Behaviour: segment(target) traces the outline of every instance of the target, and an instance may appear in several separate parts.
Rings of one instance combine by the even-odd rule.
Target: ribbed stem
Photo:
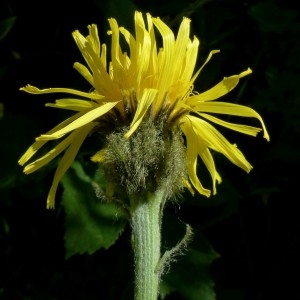
[[[160,259],[161,229],[161,204],[164,196],[160,193],[148,195],[147,199],[135,199],[131,201],[132,246],[134,251],[135,271],[135,300],[157,300],[159,289],[159,275],[157,271],[157,267]]]

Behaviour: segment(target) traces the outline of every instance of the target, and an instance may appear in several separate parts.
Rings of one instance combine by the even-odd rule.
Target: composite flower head
[[[124,28],[119,26],[115,19],[109,19],[111,41],[110,50],[110,58],[108,62],[106,45],[100,42],[96,25],[88,26],[89,34],[85,37],[77,30],[73,32],[73,37],[86,63],[75,62],[74,67],[93,88],[88,92],[65,88],[39,89],[30,85],[20,89],[32,94],[63,93],[69,94],[68,98],[58,100],[54,103],[48,103],[47,106],[74,111],[74,115],[64,121],[48,132],[38,137],[35,142],[19,160],[20,165],[25,165],[24,173],[31,173],[42,167],[58,155],[64,153],[58,164],[47,202],[49,208],[54,207],[55,194],[60,180],[74,160],[85,138],[93,132],[105,132],[117,130],[117,126],[128,126],[122,137],[127,141],[134,138],[135,134],[142,124],[148,120],[163,122],[163,127],[171,131],[180,131],[185,141],[185,162],[188,178],[184,182],[187,187],[196,189],[199,193],[209,197],[211,189],[203,187],[197,175],[197,160],[201,159],[211,175],[212,181],[212,192],[216,193],[216,183],[221,181],[210,150],[222,153],[234,164],[248,172],[253,168],[235,144],[231,144],[212,124],[216,124],[255,137],[262,129],[264,138],[270,140],[263,121],[257,112],[246,106],[218,101],[218,99],[235,88],[241,78],[251,73],[250,68],[238,74],[227,77],[205,92],[199,93],[193,90],[194,82],[201,71],[217,50],[211,51],[203,65],[196,70],[196,64],[199,47],[199,41],[196,37],[190,38],[190,20],[184,17],[176,34],[159,18],[153,17],[148,13],[144,18],[141,12],[136,12],[134,16],[135,31],[134,35]],[[213,115],[213,114],[257,118],[261,124],[261,128],[231,123]],[[57,144],[50,152],[31,162],[29,161],[43,145],[50,140],[59,140]],[[95,149],[94,162],[103,160],[103,150]],[[128,44],[125,50],[121,48],[121,40]],[[158,46],[157,37],[162,45]]]

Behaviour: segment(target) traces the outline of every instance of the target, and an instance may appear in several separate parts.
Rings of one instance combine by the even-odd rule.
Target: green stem
[[[134,254],[135,270],[135,300],[157,300],[159,289],[159,275],[157,271],[157,268],[160,258],[161,228],[161,207],[163,199],[163,194],[161,193],[149,194],[146,199],[131,199],[131,214],[132,236],[132,245]]]

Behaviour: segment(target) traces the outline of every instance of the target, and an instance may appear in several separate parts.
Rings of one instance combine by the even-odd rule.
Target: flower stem
[[[149,194],[146,199],[141,200],[137,199],[131,200],[132,244],[134,253],[135,271],[135,293],[134,300],[157,300],[159,289],[159,276],[157,268],[160,258],[161,228],[161,206],[163,199],[163,193],[156,193],[154,194]]]

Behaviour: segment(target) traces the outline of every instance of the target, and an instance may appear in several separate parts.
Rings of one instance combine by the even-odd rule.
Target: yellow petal
[[[192,195],[193,197],[195,193],[193,188],[189,181],[185,179],[183,179],[183,186],[188,189],[188,190]]]
[[[132,65],[134,64],[134,66],[133,70],[135,70],[137,66],[136,67],[137,57],[138,53],[135,39],[131,33],[126,29],[124,27],[120,27],[119,29],[121,33],[124,37],[129,47],[130,51],[130,57]]]
[[[190,61],[189,64],[186,64],[186,60],[187,48],[189,46],[190,42],[190,37],[189,39],[190,31],[190,19],[186,18],[183,18],[178,31],[177,37],[175,42],[174,49],[173,57],[176,58],[176,62],[173,63],[171,73],[169,78],[170,84],[171,86],[175,84],[180,80],[182,79],[181,76],[182,71],[186,68],[193,69],[194,71],[195,64],[194,66],[192,61]],[[188,83],[190,79],[189,77],[188,81]]]
[[[155,109],[154,114],[156,115],[159,110],[160,110],[164,100],[165,95],[168,91],[170,86],[173,84],[172,79],[174,75],[174,66],[176,59],[174,56],[175,44],[175,38],[172,30],[163,22],[158,18],[153,18],[153,23],[160,33],[163,41],[163,48],[160,49],[159,58],[159,66],[158,91],[158,95]]]
[[[86,137],[92,129],[94,125],[90,123],[83,127],[82,127],[75,132],[71,143],[69,147],[60,161],[57,168],[55,173],[51,188],[50,189],[47,200],[47,208],[50,209],[54,208],[55,198],[56,193],[58,185],[62,177],[72,164],[82,144]]]
[[[124,75],[123,68],[121,61],[122,52],[121,49],[119,39],[119,28],[116,19],[112,18],[111,18],[109,19],[108,19],[111,29],[112,34],[111,35],[111,62],[113,73],[113,77],[114,81],[119,82],[120,82],[125,79]]]
[[[38,140],[33,143],[22,156],[19,160],[18,162],[22,167],[47,141],[48,140]],[[80,112],[67,119],[46,133],[47,134],[49,135],[63,128],[70,123],[75,120],[83,114],[84,113]]]
[[[105,155],[106,149],[104,148],[98,151],[91,157],[91,161],[92,161],[96,163],[100,163],[104,161],[105,159]]]
[[[77,46],[82,54],[82,55],[89,67],[93,70],[91,64],[90,65],[91,61],[90,52],[88,51],[86,46],[91,43],[77,30],[76,30],[72,32],[72,35]],[[90,45],[91,52],[94,52],[94,50],[93,46]]]
[[[25,174],[29,174],[34,172],[42,167],[47,164],[56,157],[70,145],[74,139],[76,137],[77,133],[75,130],[74,132],[70,134],[70,135],[57,145],[54,148],[38,159],[29,164],[24,168],[24,172]]]
[[[269,141],[271,139],[270,138],[264,123],[261,117],[256,111],[249,107],[237,104],[224,102],[218,102],[214,101],[210,102],[204,102],[196,101],[198,102],[194,102],[194,106],[192,106],[196,112],[204,112],[220,114],[224,114],[243,117],[253,117],[259,120],[263,129],[264,134],[264,138]],[[198,96],[194,96],[191,98],[193,98]]]
[[[194,80],[194,78],[192,81],[191,79],[193,75],[197,59],[199,44],[200,44],[199,40],[195,37],[194,36],[194,40],[188,44],[186,51],[186,55],[184,64],[184,68],[180,77],[180,80],[185,83],[187,84],[184,88],[185,90],[189,88],[192,84]],[[199,73],[201,69],[197,72]],[[198,76],[196,75],[195,79],[197,77]]]
[[[94,52],[98,49],[95,49],[95,44],[90,37],[86,39],[85,37],[80,34],[78,30],[75,30],[72,34],[75,41],[85,60],[92,72],[93,76],[93,85],[100,95],[105,95],[109,99],[114,99],[118,98],[116,94],[118,91],[115,86],[106,69],[106,47],[102,45],[102,50],[105,49],[104,53]]]
[[[157,52],[156,39],[154,30],[153,21],[151,16],[148,12],[146,16],[147,17],[147,21],[149,36],[150,34],[151,44],[151,54],[149,68],[148,72],[149,72],[150,75],[151,73],[152,85],[149,86],[157,87],[156,83],[155,78],[157,78],[156,73],[157,75],[158,69],[158,61]]]
[[[55,105],[54,103],[47,103],[46,106],[49,107],[64,109],[70,110],[79,111],[90,109],[96,106],[96,104],[90,101],[83,100],[79,99],[67,98],[63,98],[65,99],[59,99],[55,101]]]
[[[86,66],[82,65],[81,63],[75,62],[73,66],[91,85],[95,88],[96,88],[94,84],[94,80],[92,75]]]
[[[40,140],[50,140],[59,138],[69,132],[85,125],[92,122],[96,119],[103,115],[113,108],[119,101],[117,102],[111,102],[101,105],[101,106],[91,110],[75,120],[74,121],[63,128],[51,134],[46,134],[42,135],[37,139]]]
[[[94,52],[96,53],[100,53],[100,42],[98,32],[97,25],[93,24],[88,26],[89,34],[87,37],[87,42],[91,45]]]
[[[200,156],[202,160],[209,172],[211,176],[213,184],[213,193],[215,196],[216,192],[216,183],[221,183],[221,181],[222,181],[220,176],[216,169],[215,165],[214,160],[208,148],[203,149],[205,150],[199,152],[199,156]]]
[[[187,140],[193,140],[193,142],[192,146],[197,148],[197,152],[204,164],[208,170],[211,176],[213,184],[213,194],[216,194],[216,183],[221,183],[221,178],[216,169],[214,161],[212,156],[208,148],[208,146],[202,138],[196,133],[192,123],[191,123],[189,119],[184,117],[183,119],[183,123],[180,127],[186,131],[183,132],[188,134],[188,136]]]
[[[73,94],[87,98],[95,100],[100,100],[104,98],[104,96],[94,93],[87,93],[72,89],[64,88],[53,88],[43,89],[39,89],[33,86],[29,85],[19,89],[22,90],[32,94],[38,94],[57,93],[66,93]]]
[[[153,102],[157,94],[157,90],[153,89],[145,89],[141,99],[138,104],[136,112],[133,120],[130,126],[130,128],[128,132],[124,135],[125,138],[129,138],[137,128],[141,122],[143,118],[150,106]]]
[[[239,81],[239,79],[253,72],[251,70],[249,67],[247,70],[243,72],[238,75],[234,75],[229,77],[226,77],[220,82],[216,85],[210,89],[196,96],[190,98],[190,101],[193,101],[193,98],[196,97],[197,101],[208,101],[217,99],[228,93],[233,89],[235,88]]]
[[[149,64],[151,52],[151,39],[149,34],[145,28],[145,25],[143,20],[142,15],[136,21],[136,42],[137,44],[136,49],[138,50],[137,57],[137,61],[136,66],[137,70],[136,77],[136,85],[135,87],[137,91],[140,88],[141,82],[144,78],[147,72]]]
[[[229,159],[233,163],[247,172],[249,172],[252,168],[251,164],[248,162],[240,150],[234,145],[230,144],[226,138],[219,132],[215,128],[205,121],[193,116],[186,116],[185,118],[189,120],[193,129],[198,137],[198,139],[202,139],[204,142],[210,148],[221,153]]]
[[[238,124],[227,122],[218,118],[212,116],[204,113],[198,113],[201,117],[206,118],[206,119],[222,126],[241,133],[253,136],[255,136],[263,129],[259,128],[246,125]]]
[[[103,70],[104,68],[106,71],[107,67],[107,58],[106,60],[107,55],[107,51],[106,44],[103,44],[101,48],[101,61],[103,66]]]
[[[199,140],[197,136],[195,134],[192,127],[191,128],[190,122],[183,122],[180,126],[186,137],[187,145],[187,166],[189,178],[191,182],[196,189],[199,193],[206,196],[207,197],[209,197],[211,193],[210,190],[204,188],[201,183],[197,175],[197,158],[200,151],[202,151],[198,148],[201,147],[201,139]]]
[[[220,50],[214,50],[210,51],[210,52],[207,58],[200,68],[195,74],[191,80],[191,84],[195,81],[199,74],[207,63],[209,62],[213,55],[220,52]]]

